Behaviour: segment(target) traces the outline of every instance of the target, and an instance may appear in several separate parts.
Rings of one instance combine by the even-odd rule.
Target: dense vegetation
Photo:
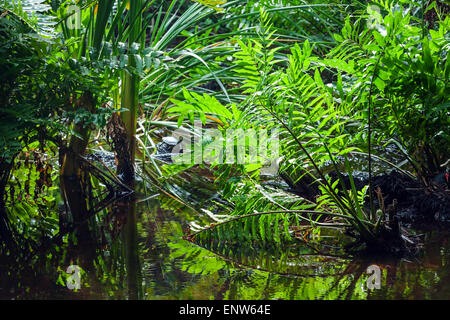
[[[248,243],[255,247],[277,246],[300,240],[308,243],[332,232],[349,235],[353,240],[345,249],[367,249],[371,252],[401,254],[417,246],[416,238],[399,227],[399,195],[387,190],[380,181],[394,177],[416,191],[406,196],[433,202],[435,212],[429,212],[431,222],[438,211],[440,221],[449,221],[450,113],[450,24],[448,1],[385,0],[369,1],[263,0],[259,1],[111,0],[1,0],[0,5],[0,197],[0,237],[5,251],[38,246],[59,237],[118,195],[139,190],[139,180],[149,183],[160,192],[208,216],[209,222],[193,223],[185,233],[185,240],[215,246]],[[250,156],[257,143],[247,136],[240,163],[230,163],[216,147],[231,142],[222,137],[226,132],[256,132],[263,129],[270,133],[278,132],[279,140],[269,140],[268,149],[279,148],[279,157],[268,162]],[[181,130],[204,137],[195,144],[208,161],[159,161],[158,140]],[[195,204],[195,186],[185,194],[176,187],[177,181],[188,178],[196,171],[211,177],[208,187],[216,190],[217,201]],[[108,165],[89,156],[100,151],[105,154],[110,151],[115,153],[115,163]],[[111,195],[94,204],[90,200],[101,197],[105,188]],[[269,176],[263,173],[274,162],[277,169]],[[68,203],[69,210],[61,210],[62,203]],[[362,171],[368,178],[358,179]]]

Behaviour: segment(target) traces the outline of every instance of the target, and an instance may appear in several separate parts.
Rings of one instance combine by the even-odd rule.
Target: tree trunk
[[[88,215],[88,210],[87,203],[88,199],[86,187],[85,183],[82,181],[90,177],[86,177],[76,176],[61,176],[61,190],[65,201],[70,211],[71,216],[74,223],[78,224],[85,219]]]
[[[136,148],[136,123],[139,95],[139,87],[140,79],[139,75],[125,72],[123,78],[122,88],[121,107],[128,109],[128,111],[122,112],[121,115],[126,131],[130,156],[131,166],[133,179],[134,181],[134,167]],[[135,0],[130,2],[129,17],[130,32],[128,38],[128,45],[130,49],[134,43],[144,44],[145,38],[145,33],[142,32],[142,10],[144,5],[142,0]],[[132,68],[136,67],[136,58],[134,54],[130,54],[128,57],[128,65]],[[131,180],[129,184],[133,184]]]
[[[130,148],[129,136],[127,135],[127,131],[123,122],[120,116],[115,112],[110,119],[107,125],[107,130],[109,138],[112,140],[112,148],[115,154],[117,165],[117,174],[122,181],[129,186],[133,185],[134,179],[134,163],[132,155]],[[134,141],[134,134],[133,136],[132,136]]]
[[[79,122],[74,125],[73,131],[80,136],[72,135],[70,139],[69,145],[63,156],[63,162],[61,168],[61,176],[78,176],[81,162],[79,158],[80,155],[83,155],[87,147],[90,135],[90,129],[87,125],[86,127],[84,122]],[[90,112],[94,111],[95,104],[94,99],[89,92],[85,92],[76,103],[76,108],[82,108]]]
[[[123,174],[124,181],[128,184],[131,184],[135,176],[134,167],[136,147],[136,127],[137,105],[138,101],[137,92],[137,86],[139,85],[139,81],[135,79],[135,76],[126,74],[124,78],[122,101],[121,103],[123,108],[126,108],[130,111],[121,112],[121,116],[122,124],[125,130],[124,134],[125,134],[129,158],[129,164],[119,162],[118,170],[118,174]],[[122,170],[126,168],[126,172]],[[123,169],[120,169],[121,165]]]
[[[7,161],[6,159],[0,157],[0,237],[3,241],[7,241],[11,239],[11,231],[10,231],[8,218],[6,214],[6,186],[9,180],[10,174],[13,166],[14,160]]]

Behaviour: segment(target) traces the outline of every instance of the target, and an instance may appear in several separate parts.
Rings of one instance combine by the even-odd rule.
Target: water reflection
[[[125,260],[127,275],[128,298],[132,299],[139,299],[143,297],[142,290],[142,284],[141,267],[139,254],[137,225],[136,214],[136,202],[131,200],[121,202],[119,206],[120,214],[127,214],[126,222],[124,228],[122,241],[125,248]]]
[[[123,198],[96,214],[89,216],[87,207],[79,209],[86,215],[79,219],[74,229],[55,240],[51,240],[30,252],[17,252],[8,256],[2,255],[0,262],[0,299],[240,299],[450,299],[450,247],[447,241],[449,232],[441,231],[427,232],[422,255],[408,260],[385,260],[377,258],[352,258],[341,252],[320,252],[300,242],[282,248],[230,245],[219,243],[192,243],[183,239],[183,233],[189,221],[198,218],[193,210],[185,207],[171,197],[163,196],[142,201],[131,198]],[[381,290],[367,290],[367,267],[373,263],[381,267]],[[67,288],[66,281],[69,276],[65,271],[69,265],[78,265],[81,269],[81,290],[74,291]],[[83,202],[72,205],[80,206]]]

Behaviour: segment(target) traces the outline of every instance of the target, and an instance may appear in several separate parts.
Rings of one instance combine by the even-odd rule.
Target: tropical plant
[[[395,138],[402,141],[399,145],[417,148],[416,141],[423,141],[427,146],[435,141],[445,141],[446,133],[442,132],[443,124],[449,118],[445,116],[448,97],[448,84],[445,79],[447,53],[441,51],[446,48],[447,20],[440,23],[439,31],[430,31],[432,42],[426,38],[420,41],[407,42],[420,39],[425,27],[409,25],[411,17],[408,12],[393,5],[382,3],[387,15],[374,28],[370,28],[362,16],[353,23],[348,17],[341,33],[334,36],[340,43],[324,58],[312,55],[313,49],[306,40],[302,47],[294,44],[288,66],[284,71],[281,65],[282,61],[275,59],[275,49],[266,12],[261,12],[262,21],[258,40],[239,42],[242,51],[235,54],[238,74],[246,76],[241,89],[248,97],[240,106],[243,116],[230,124],[240,128],[257,126],[276,127],[282,131],[282,149],[285,160],[281,170],[289,176],[293,184],[299,183],[312,185],[312,199],[319,207],[311,209],[298,206],[297,211],[280,206],[280,210],[255,210],[247,214],[238,204],[235,211],[236,217],[219,222],[199,231],[207,230],[210,238],[212,229],[221,229],[225,225],[233,225],[235,221],[245,221],[265,214],[313,213],[317,216],[331,216],[346,222],[342,226],[351,226],[351,234],[364,243],[372,250],[390,250],[394,242],[401,247],[403,242],[394,221],[386,222],[385,212],[375,209],[371,185],[371,164],[373,144],[377,141],[388,142]],[[394,133],[393,126],[408,118],[398,116],[399,109],[407,113],[404,87],[413,88],[411,81],[418,78],[426,82],[428,86],[423,86],[433,99],[422,96],[421,100],[412,92],[406,96],[419,107],[427,107],[434,116],[430,121],[439,123],[434,126],[428,126],[428,131],[416,131],[417,140],[412,139],[413,133],[400,130]],[[358,191],[353,180],[351,167],[347,160],[338,166],[337,157],[363,149],[368,152],[369,164],[369,187],[364,189],[369,193],[370,210],[365,208],[365,192]],[[408,152],[414,167],[438,169],[443,155],[436,155],[432,158],[434,166],[419,164],[414,158],[418,153]],[[331,170],[337,173],[338,179],[333,182],[327,175],[326,162],[331,163]],[[337,82],[324,82],[325,72],[334,72]],[[341,170],[348,172],[351,187],[348,191]],[[250,208],[249,197],[241,200],[236,198],[237,204],[246,203],[246,209]],[[270,199],[270,192],[265,193],[260,189],[261,197]],[[229,178],[229,171],[221,169],[221,176]],[[235,189],[242,179],[228,183]],[[405,86],[392,86],[399,81],[407,81]],[[392,125],[389,130],[382,126],[386,123]],[[423,123],[422,117],[416,116],[415,120]],[[442,146],[435,146],[432,150],[442,150]],[[269,227],[279,226],[271,220]],[[416,54],[404,54],[406,49]],[[435,128],[440,131],[427,134]],[[365,128],[357,133],[356,127]],[[250,194],[245,188],[243,194]],[[245,234],[245,227],[239,229]],[[405,66],[415,66],[413,70]]]
[[[342,43],[329,54],[333,63],[337,61],[344,62],[333,66],[338,70],[356,85],[360,83],[365,85],[359,87],[359,102],[362,106],[361,111],[370,108],[367,121],[372,120],[373,133],[378,141],[395,141],[406,153],[417,174],[423,176],[432,176],[441,171],[440,167],[446,160],[445,155],[449,153],[449,137],[448,98],[450,91],[448,76],[450,66],[448,57],[449,33],[449,18],[439,21],[437,30],[429,29],[414,14],[414,7],[407,8],[397,5],[380,3],[380,9],[387,13],[383,16],[377,16],[376,28],[368,29],[360,33],[365,21],[352,24],[348,19],[341,35],[337,35],[336,39]]]
[[[71,112],[70,101],[73,93],[88,87],[92,90],[100,87],[96,81],[92,81],[94,77],[83,77],[63,62],[58,54],[61,46],[54,39],[41,37],[27,22],[28,17],[23,18],[6,8],[0,21],[1,52],[3,57],[2,61],[1,90],[1,130],[2,138],[0,143],[1,151],[0,157],[2,182],[0,190],[2,219],[5,219],[5,192],[15,160],[23,149],[30,155],[38,150],[42,153],[62,147],[63,143],[63,134],[70,134],[66,122],[81,115]],[[91,118],[90,123],[102,124],[100,118]],[[29,161],[24,154],[20,156],[21,160]],[[10,190],[13,194],[14,187],[10,186]],[[43,178],[41,185],[47,180]]]

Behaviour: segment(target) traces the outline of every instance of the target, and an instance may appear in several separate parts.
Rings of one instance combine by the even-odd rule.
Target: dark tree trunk
[[[76,176],[61,176],[61,188],[63,195],[63,197],[69,210],[74,223],[78,224],[88,217],[88,210],[87,203],[88,199],[87,192],[85,184],[81,178]]]
[[[84,122],[79,122],[74,125],[73,131],[77,133],[80,137],[73,135],[71,136],[68,148],[64,151],[62,164],[61,171],[61,176],[75,176],[79,175],[81,163],[78,155],[84,155],[90,135],[90,128],[86,126]],[[91,93],[85,92],[75,104],[77,109],[84,109],[92,113],[95,109],[95,101]]]
[[[130,186],[133,185],[134,180],[135,176],[134,165],[133,161],[126,129],[122,120],[119,115],[116,113],[112,115],[112,116],[107,125],[108,136],[112,141],[112,148],[115,154],[117,166],[117,173],[120,179],[126,184]]]
[[[3,158],[0,158],[0,237],[3,241],[7,241],[11,239],[11,232],[9,226],[9,222],[6,213],[6,186],[9,180],[10,174],[13,166],[14,160],[8,161]]]

